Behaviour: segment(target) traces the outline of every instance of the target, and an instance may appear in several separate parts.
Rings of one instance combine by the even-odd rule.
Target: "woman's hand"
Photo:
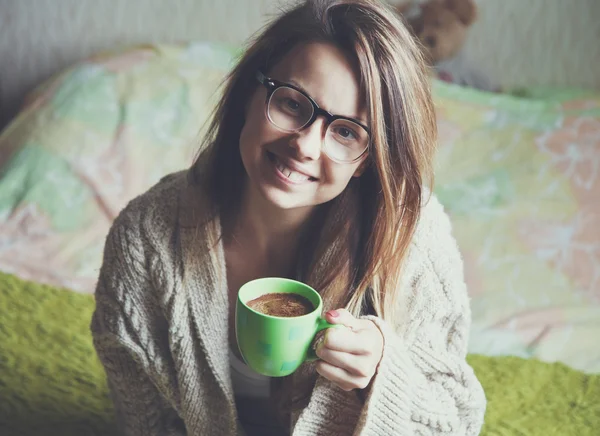
[[[318,373],[331,381],[346,391],[367,388],[375,374],[382,356],[384,341],[380,330],[372,321],[355,318],[351,313],[344,309],[339,309],[326,312],[325,319],[330,323],[343,325],[347,328],[329,328],[317,346],[316,353],[321,360],[317,361],[316,368]]]

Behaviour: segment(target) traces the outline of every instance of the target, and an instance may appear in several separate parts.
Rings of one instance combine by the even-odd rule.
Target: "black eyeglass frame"
[[[370,144],[370,129],[358,120],[350,117],[339,115],[334,115],[320,107],[311,96],[301,89],[291,84],[272,79],[264,74],[259,70],[256,74],[256,78],[267,90],[267,94],[265,103],[267,108],[271,97],[276,90],[282,87],[290,88],[298,92],[308,99],[313,107],[313,112],[311,118],[302,126],[297,129],[290,130],[274,125],[281,130],[289,132],[298,132],[310,126],[320,115],[324,117],[326,121],[326,129],[332,123],[337,120],[346,120],[355,123],[366,131],[369,137],[369,141],[363,152],[356,158],[351,161],[339,161],[345,163],[352,163],[358,161],[368,151]],[[268,117],[270,122],[275,123]]]

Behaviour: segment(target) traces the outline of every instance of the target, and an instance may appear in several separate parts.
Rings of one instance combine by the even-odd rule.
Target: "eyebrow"
[[[283,81],[283,80],[280,82],[290,84],[296,87],[308,95],[316,102],[314,98],[300,83],[293,79],[289,79],[291,80]],[[323,106],[317,102],[318,106],[326,110],[330,113],[334,115],[341,115],[345,117],[354,119],[364,124],[365,125],[367,125],[367,122],[363,118],[356,115],[349,115],[335,114],[330,111],[330,110],[323,108]]]

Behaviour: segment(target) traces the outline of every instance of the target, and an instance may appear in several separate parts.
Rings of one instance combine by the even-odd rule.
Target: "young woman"
[[[426,71],[417,46],[392,10],[375,0],[309,0],[280,16],[252,43],[228,79],[201,152],[190,169],[169,176],[127,206],[114,223],[108,237],[96,294],[97,307],[91,324],[96,350],[105,367],[120,429],[127,435],[352,435],[477,435],[483,422],[485,399],[481,386],[465,360],[471,315],[459,253],[443,208],[430,193],[431,165],[436,139],[436,125]],[[241,362],[232,328],[237,291],[246,281],[265,276],[291,277],[309,284],[323,295],[327,320],[348,327],[328,330],[316,346],[318,362],[304,365],[290,377],[272,380],[254,373]]]

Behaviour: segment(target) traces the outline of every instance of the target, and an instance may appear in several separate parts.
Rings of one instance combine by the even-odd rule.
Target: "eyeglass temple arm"
[[[265,76],[259,69],[256,73],[256,77],[259,82],[264,85],[268,80],[267,76]]]

